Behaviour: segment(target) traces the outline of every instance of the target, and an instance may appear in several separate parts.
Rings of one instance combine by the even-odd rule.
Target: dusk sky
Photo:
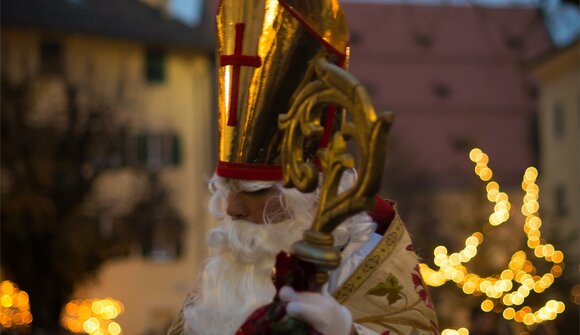
[[[350,3],[389,3],[408,4],[412,3],[441,5],[464,6],[476,5],[477,6],[518,6],[541,7],[546,15],[546,23],[556,46],[565,46],[576,40],[580,35],[580,8],[574,5],[561,3],[561,0],[513,0],[509,1],[503,0],[344,0],[341,2]],[[194,26],[200,22],[204,1],[202,0],[168,0],[170,10],[177,19],[189,25]]]

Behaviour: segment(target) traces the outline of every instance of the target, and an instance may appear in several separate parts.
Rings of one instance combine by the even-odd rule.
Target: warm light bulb
[[[446,247],[444,246],[439,246],[434,249],[434,254],[435,256],[440,255],[447,255],[448,252]]]
[[[564,253],[563,255],[562,251],[555,251],[553,255],[552,256],[552,261],[555,263],[561,263],[564,259]]]
[[[469,156],[470,160],[474,162],[478,162],[481,158],[483,154],[483,153],[480,148],[475,148],[470,151]]]
[[[524,175],[524,179],[528,180],[529,181],[535,181],[538,175],[538,172],[536,168],[532,167],[528,167],[525,172]]]
[[[492,310],[494,306],[493,302],[491,300],[487,299],[481,303],[481,309],[486,312],[488,312]]]
[[[458,335],[469,335],[469,332],[467,328],[463,328],[463,327],[457,330]]]
[[[119,324],[115,322],[111,322],[108,326],[107,329],[111,335],[119,335],[121,332],[121,328]]]
[[[510,320],[514,318],[515,314],[515,310],[513,308],[509,307],[510,308],[506,308],[503,312],[503,316],[506,320]]]

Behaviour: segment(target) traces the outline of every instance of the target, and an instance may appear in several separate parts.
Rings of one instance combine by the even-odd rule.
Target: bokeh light
[[[1,282],[0,287],[0,325],[6,329],[15,329],[29,326],[33,319],[33,317],[30,311],[29,296],[25,291],[20,290],[16,284],[8,280],[6,280]]]
[[[113,320],[125,310],[121,302],[110,298],[96,299],[74,300],[70,302],[65,306],[61,322],[65,328],[74,333],[84,333],[92,335],[120,335],[123,333],[120,325]]]
[[[462,250],[450,254],[446,246],[437,246],[434,250],[434,263],[439,269],[432,269],[425,263],[420,263],[420,270],[425,283],[430,286],[440,286],[451,280],[466,294],[483,297],[480,307],[485,312],[497,311],[507,320],[512,320],[529,326],[554,319],[566,309],[562,301],[551,300],[534,312],[530,306],[523,306],[530,293],[541,294],[553,284],[555,279],[562,275],[564,268],[564,253],[542,239],[541,231],[542,221],[537,215],[540,209],[539,196],[540,189],[536,182],[538,171],[535,167],[528,167],[524,173],[521,186],[525,193],[520,211],[524,216],[523,231],[527,238],[526,245],[529,251],[518,250],[513,253],[505,269],[498,274],[483,277],[468,270],[465,265],[477,256],[477,248],[484,242],[484,233],[476,232],[465,239],[465,246]],[[488,222],[490,226],[497,227],[509,221],[511,206],[508,194],[502,191],[498,182],[491,180],[493,172],[489,166],[489,156],[477,147],[469,152],[469,159],[475,163],[474,171],[482,181],[486,182],[487,199],[494,204],[494,210],[489,216]],[[538,269],[528,257],[528,254],[553,264],[548,273],[537,274]],[[571,300],[578,305],[580,301],[580,286],[576,285],[570,292]],[[459,334],[459,330],[445,329],[441,334]]]

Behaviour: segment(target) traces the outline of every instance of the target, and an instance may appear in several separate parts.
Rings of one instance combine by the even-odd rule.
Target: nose
[[[247,205],[244,201],[242,196],[241,196],[240,192],[234,191],[230,191],[227,198],[227,204],[226,211],[227,215],[235,219],[246,219],[250,213]]]

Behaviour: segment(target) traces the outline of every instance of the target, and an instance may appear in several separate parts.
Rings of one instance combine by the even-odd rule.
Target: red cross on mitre
[[[238,94],[239,88],[240,66],[249,66],[257,68],[261,66],[261,60],[259,56],[250,56],[242,54],[242,49],[245,23],[236,23],[235,28],[236,31],[235,36],[235,40],[234,53],[231,55],[220,55],[220,66],[232,65],[233,67],[232,75],[231,79],[229,113],[227,124],[229,126],[234,126],[237,124]]]

